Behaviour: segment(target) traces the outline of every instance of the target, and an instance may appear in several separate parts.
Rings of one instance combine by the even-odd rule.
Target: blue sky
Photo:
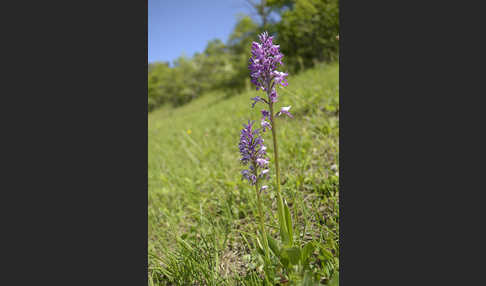
[[[161,61],[167,61],[171,62],[184,53],[186,56],[191,57],[196,52],[202,52],[206,46],[207,42],[212,39],[218,38],[226,42],[236,23],[238,13],[250,14],[250,10],[243,0],[148,0],[148,62]]]

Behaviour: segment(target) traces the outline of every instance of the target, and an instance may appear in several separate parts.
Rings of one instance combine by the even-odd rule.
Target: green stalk
[[[280,189],[280,174],[279,169],[278,152],[278,148],[276,136],[276,124],[274,118],[274,114],[273,103],[270,99],[270,95],[268,94],[269,103],[270,111],[270,119],[272,135],[274,150],[274,156],[276,172],[277,197],[277,204],[279,216],[278,216],[281,228],[281,232],[288,233],[284,219],[285,219],[284,209],[283,202]]]

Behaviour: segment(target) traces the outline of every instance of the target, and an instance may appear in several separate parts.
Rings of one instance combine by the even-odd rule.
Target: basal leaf
[[[284,206],[286,225],[287,229],[289,238],[288,244],[291,245],[293,245],[293,231],[291,218],[289,209],[287,204],[285,200],[284,202]]]
[[[298,265],[301,257],[301,252],[299,247],[293,247],[289,248],[286,248],[285,250],[289,258],[290,262],[294,265]]]
[[[269,245],[270,248],[274,253],[277,257],[280,257],[280,251],[277,244],[277,241],[272,237],[268,234],[267,233],[267,238]]]

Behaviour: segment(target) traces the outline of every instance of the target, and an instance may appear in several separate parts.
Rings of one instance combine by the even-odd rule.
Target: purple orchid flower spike
[[[265,32],[259,35],[259,42],[253,42],[252,45],[251,56],[249,60],[249,66],[251,81],[256,87],[258,91],[260,89],[267,92],[267,98],[265,99],[259,96],[251,98],[252,102],[252,107],[254,107],[256,103],[261,102],[268,105],[273,114],[273,104],[279,101],[276,86],[289,86],[286,78],[289,74],[277,70],[278,65],[283,65],[282,61],[283,55],[280,51],[280,45],[273,45],[273,37],[269,36],[267,32]],[[274,129],[273,115],[272,115],[266,110],[262,112],[263,117],[261,120],[262,132],[266,132],[267,130]],[[290,106],[288,107],[284,107],[277,113],[277,117],[283,113],[292,118],[293,117],[289,112]]]
[[[252,44],[251,56],[249,60],[249,66],[251,81],[257,88],[267,92],[267,89],[271,89],[273,94],[274,84],[271,84],[272,81],[283,86],[287,86],[286,78],[289,74],[282,72],[276,70],[278,65],[283,65],[282,61],[283,55],[279,49],[279,45],[273,45],[273,37],[269,36],[266,31],[259,36],[260,43],[254,42]]]
[[[264,141],[259,134],[259,129],[254,129],[254,121],[248,121],[247,125],[244,124],[240,136],[239,148],[241,157],[240,160],[243,165],[250,165],[248,169],[243,170],[242,173],[243,178],[248,180],[251,185],[255,185],[260,178],[264,178],[268,171],[268,166],[269,162],[267,158],[265,158],[266,154],[266,148],[264,145]],[[263,170],[260,175],[258,173],[259,169]]]

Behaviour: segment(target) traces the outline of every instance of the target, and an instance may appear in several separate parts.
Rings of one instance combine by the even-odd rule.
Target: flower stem
[[[273,101],[272,103],[268,95],[270,101],[269,105],[270,111],[270,119],[272,135],[274,150],[274,155],[276,174],[277,196],[277,206],[278,208],[281,231],[287,233],[286,225],[283,219],[285,218],[284,211],[283,202],[280,189],[280,174],[279,169],[278,152],[278,148],[276,136],[276,126],[274,118]]]

